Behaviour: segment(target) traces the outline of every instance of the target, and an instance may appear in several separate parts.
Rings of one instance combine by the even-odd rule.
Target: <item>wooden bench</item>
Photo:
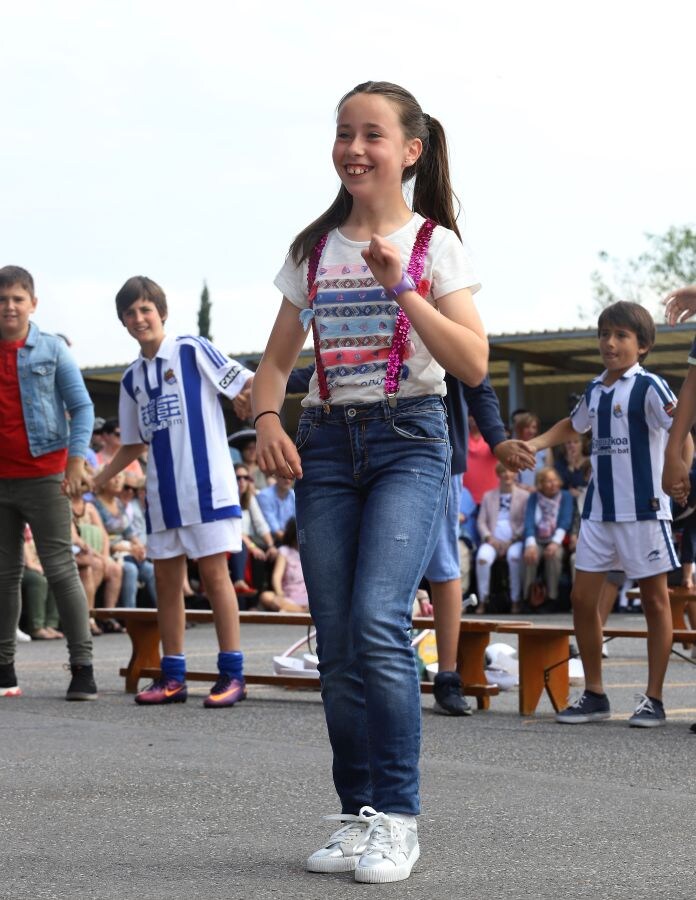
[[[476,618],[461,620],[457,664],[465,696],[475,697],[479,709],[489,709],[490,697],[499,694],[498,685],[488,685],[485,674],[485,651],[493,632],[516,633],[515,629],[530,627],[531,623]],[[139,679],[157,677],[160,672],[160,639],[156,609],[105,609],[101,608],[91,611],[96,619],[116,618],[125,624],[132,646],[132,656],[127,666],[119,670],[119,674],[125,677],[125,691],[132,693],[137,692]],[[300,625],[309,629],[313,623],[309,614],[298,613],[241,611],[240,624]],[[245,680],[250,684],[263,684],[299,688],[319,688],[319,678],[272,674],[255,674],[245,672]],[[187,622],[210,623],[214,620],[210,610],[186,610]],[[218,672],[187,671],[187,679],[194,681],[215,681]],[[433,617],[414,617],[412,626],[418,630],[435,628]],[[433,683],[423,681],[420,686],[423,693],[432,693]]]
[[[545,689],[555,710],[558,711],[566,706],[569,698],[569,682],[568,661],[570,654],[570,638],[575,635],[573,626],[534,625],[522,629],[508,628],[509,632],[516,633],[519,638],[518,652],[519,662],[519,714],[525,716],[533,715]],[[609,627],[603,629],[604,638],[647,638],[647,629],[638,629]],[[683,629],[675,629],[673,633],[673,644],[688,639],[694,633]]]
[[[686,620],[686,606],[689,601],[696,601],[696,593],[690,589],[680,585],[671,587],[668,589],[673,626],[677,630],[690,630],[690,627]],[[640,599],[640,592],[637,588],[627,591],[626,596],[630,599]],[[682,643],[683,649],[689,649],[696,638],[694,634],[694,640]]]

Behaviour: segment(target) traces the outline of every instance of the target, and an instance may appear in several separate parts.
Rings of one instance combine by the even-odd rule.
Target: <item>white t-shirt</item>
[[[677,398],[663,379],[645,370],[637,363],[609,387],[604,385],[605,372],[589,384],[570,417],[573,428],[580,433],[592,430],[591,464],[592,476],[586,493],[582,517],[595,521],[624,522],[654,519],[671,520],[670,502],[661,485],[665,449]]]
[[[122,444],[149,444],[146,484],[147,505],[146,520],[148,533],[241,516],[236,480],[227,442],[225,424],[218,394],[233,398],[240,392],[253,373],[221,352],[204,337],[165,337],[154,359],[149,360],[141,355],[125,372],[121,383],[119,405],[119,420]]]
[[[320,351],[333,404],[370,403],[384,399],[384,383],[388,356],[399,306],[387,298],[384,289],[373,277],[360,252],[370,242],[348,240],[337,228],[329,233],[317,273],[317,291],[314,308],[320,341]],[[438,225],[431,236],[422,276],[431,284],[426,299],[433,306],[440,297],[464,288],[475,292],[480,286],[475,275],[470,254],[453,232]],[[399,398],[445,394],[444,370],[433,358],[412,327],[409,348],[401,372]],[[289,256],[274,282],[288,300],[301,310],[309,307],[307,279],[308,260],[298,267]],[[417,213],[409,222],[386,239],[400,248],[403,266],[407,269],[417,232],[425,220]],[[321,405],[316,372],[312,377],[308,395],[302,402],[303,406]]]

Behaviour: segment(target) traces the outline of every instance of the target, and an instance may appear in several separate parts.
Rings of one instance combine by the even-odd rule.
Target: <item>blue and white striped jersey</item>
[[[119,406],[119,422],[123,444],[149,443],[146,484],[148,533],[241,516],[236,480],[227,442],[225,425],[219,394],[234,398],[254,374],[225,355],[204,337],[165,337],[155,357],[150,360],[140,356],[126,371],[121,382]]]
[[[607,372],[590,382],[570,417],[574,429],[581,433],[592,430],[591,464],[592,475],[586,494],[582,517],[596,521],[626,522],[654,519],[671,520],[670,502],[661,485],[665,446],[677,401],[675,395],[661,377],[648,372],[637,363],[609,387],[602,384]]]

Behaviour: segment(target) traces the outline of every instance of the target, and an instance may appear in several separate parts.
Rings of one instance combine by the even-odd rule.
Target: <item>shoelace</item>
[[[337,821],[345,823],[330,835],[326,846],[336,843],[341,843],[355,839],[361,838],[365,833],[367,825],[367,820],[363,817],[350,814],[337,814],[333,815],[328,815],[323,818],[327,821]]]
[[[403,838],[406,829],[403,823],[386,813],[376,812],[373,808],[365,806],[361,808],[358,818],[363,821],[369,823],[366,835],[367,853],[380,852],[386,857],[395,861],[400,848],[396,846]]]
[[[634,716],[642,714],[644,711],[655,716],[656,712],[653,703],[647,695],[641,694],[635,694],[633,698],[639,702],[634,712]]]
[[[570,703],[570,708],[575,709],[581,709],[583,705],[585,699],[585,695],[584,693],[578,697],[571,705]]]

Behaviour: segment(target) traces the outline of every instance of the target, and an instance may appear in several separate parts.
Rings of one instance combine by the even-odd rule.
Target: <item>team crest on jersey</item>
[[[169,369],[165,371],[163,377],[166,382],[171,385],[177,382],[173,369],[169,368]]]
[[[674,416],[675,404],[671,401],[663,406],[665,412],[670,418]]]
[[[593,419],[596,415],[596,411],[595,407],[590,407],[588,411],[588,416]]]
[[[624,414],[621,406],[618,402],[617,404],[615,404],[612,411],[615,418],[621,418]]]

